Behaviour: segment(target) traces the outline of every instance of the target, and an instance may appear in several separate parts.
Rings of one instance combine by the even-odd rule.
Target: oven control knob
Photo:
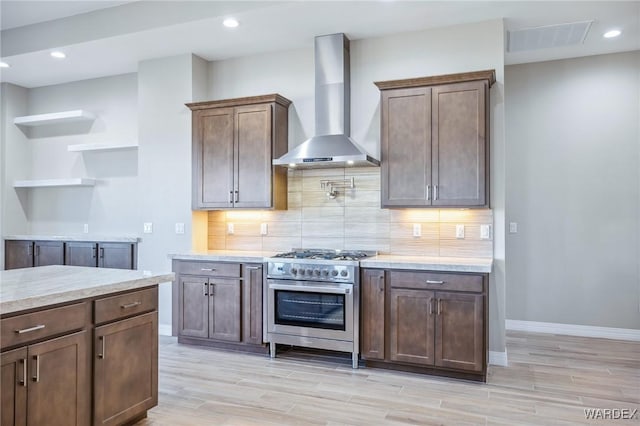
[[[305,273],[305,269],[301,269],[298,271],[300,275],[304,275]]]
[[[325,269],[326,270],[322,270],[322,275],[325,277],[327,277],[329,273],[329,271]]]
[[[346,270],[342,270],[341,272],[340,270],[340,274],[342,277],[346,277],[348,273],[347,272]]]
[[[320,276],[320,271],[319,269],[315,269],[314,272],[314,273],[316,276]]]
[[[306,272],[307,275],[311,276],[313,271],[311,269],[307,269]]]
[[[338,275],[338,271],[336,270],[332,270],[331,273],[332,277],[333,275],[334,277]]]
[[[291,274],[295,275],[298,271],[297,270],[296,268],[291,268]]]

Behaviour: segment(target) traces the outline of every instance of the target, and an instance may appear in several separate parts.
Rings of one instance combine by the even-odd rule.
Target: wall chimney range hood
[[[365,150],[350,138],[350,50],[348,37],[341,33],[315,37],[315,135],[277,159],[272,160],[274,165],[300,168],[331,168],[351,166],[379,166],[379,161],[367,154]]]

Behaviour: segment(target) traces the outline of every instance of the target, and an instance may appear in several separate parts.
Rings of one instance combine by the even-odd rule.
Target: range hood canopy
[[[355,166],[379,166],[379,161],[371,156],[359,145],[349,137],[350,131],[350,65],[349,40],[343,33],[315,37],[315,135],[279,158],[273,160],[273,165],[301,168],[321,168]]]

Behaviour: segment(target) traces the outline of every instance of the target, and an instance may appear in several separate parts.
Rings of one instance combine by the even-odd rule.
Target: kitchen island
[[[0,342],[2,410],[2,424],[34,424],[121,425],[145,417],[146,411],[157,404],[158,284],[173,280],[174,274],[145,274],[139,271],[53,265],[0,272]]]

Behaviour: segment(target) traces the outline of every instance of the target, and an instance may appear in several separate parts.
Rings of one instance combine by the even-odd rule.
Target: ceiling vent
[[[583,43],[593,21],[584,21],[571,23],[528,28],[512,31],[508,31],[508,44],[507,48],[508,52],[516,52],[574,45]]]

